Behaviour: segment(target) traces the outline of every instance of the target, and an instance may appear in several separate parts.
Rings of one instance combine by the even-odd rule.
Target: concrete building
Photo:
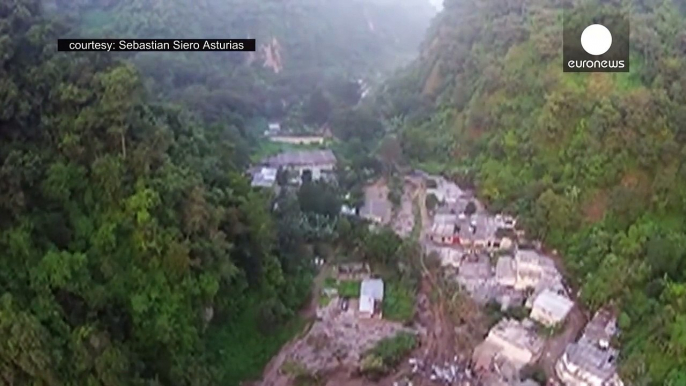
[[[359,304],[359,312],[361,316],[372,317],[377,315],[381,318],[381,306],[384,295],[384,284],[382,279],[366,279],[361,282]]]
[[[548,326],[553,326],[563,322],[575,304],[568,298],[548,289],[541,292],[534,301],[530,316],[530,318]]]
[[[539,358],[543,349],[544,342],[534,330],[531,321],[524,321],[520,322],[513,319],[503,319],[491,329],[485,341],[475,349],[473,359],[475,366],[483,367],[487,363],[491,362],[499,358],[503,358],[517,369],[520,369],[526,365],[535,361]]]
[[[556,364],[555,371],[560,380],[567,386],[624,386],[616,371],[616,360],[618,356],[618,351],[610,346],[610,340],[616,332],[616,321],[612,313],[607,310],[600,310],[585,328],[584,333],[578,342],[569,345]]]
[[[516,283],[516,269],[515,262],[513,258],[508,256],[501,256],[498,260],[496,264],[496,280],[499,285],[509,287],[514,287]]]
[[[294,172],[297,176],[302,177],[303,173],[307,171],[311,172],[312,179],[316,180],[328,177],[333,174],[337,161],[335,156],[331,150],[313,150],[311,151],[303,151],[285,152],[268,158],[262,161],[261,165],[277,169],[280,168]]]

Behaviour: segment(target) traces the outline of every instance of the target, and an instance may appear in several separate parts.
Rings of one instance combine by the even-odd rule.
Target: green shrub
[[[340,297],[345,298],[356,298],[360,296],[360,281],[356,280],[341,280],[338,285],[338,293]]]

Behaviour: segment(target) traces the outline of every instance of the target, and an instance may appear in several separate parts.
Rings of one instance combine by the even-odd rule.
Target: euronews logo
[[[570,9],[566,9],[564,15],[563,40],[563,58],[564,64],[563,71],[568,72],[629,72],[629,26],[628,17],[620,11],[607,7],[587,6]]]

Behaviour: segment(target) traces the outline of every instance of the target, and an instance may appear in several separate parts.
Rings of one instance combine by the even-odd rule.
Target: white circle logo
[[[596,56],[606,53],[610,48],[612,44],[612,36],[609,30],[604,26],[600,24],[594,24],[585,28],[581,35],[581,44],[584,50],[589,54]]]

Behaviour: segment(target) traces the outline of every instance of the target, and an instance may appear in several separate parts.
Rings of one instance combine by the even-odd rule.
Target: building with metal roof
[[[382,279],[366,279],[361,282],[360,288],[359,311],[361,315],[370,317],[377,313],[380,314],[380,306],[383,300],[384,294],[384,284]]]

